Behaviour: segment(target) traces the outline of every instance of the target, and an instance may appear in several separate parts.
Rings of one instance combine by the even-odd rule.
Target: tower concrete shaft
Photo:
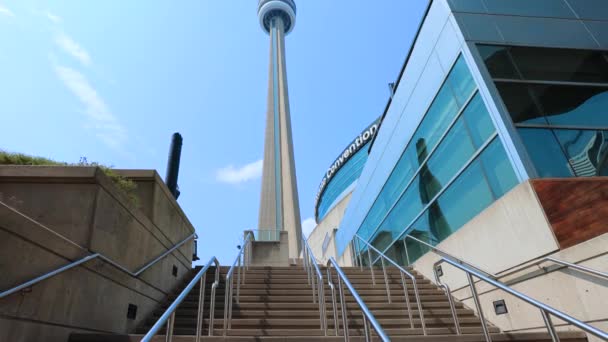
[[[263,19],[270,37],[270,57],[269,80],[263,169],[261,199],[259,218],[259,229],[266,230],[276,230],[277,234],[269,234],[278,238],[278,232],[283,230],[288,232],[289,258],[298,258],[301,250],[301,224],[294,157],[285,58],[285,35],[293,26],[294,20],[289,18],[286,13],[277,10],[267,12]],[[261,1],[271,5],[275,2],[286,3],[283,1]],[[293,14],[295,18],[295,6]]]

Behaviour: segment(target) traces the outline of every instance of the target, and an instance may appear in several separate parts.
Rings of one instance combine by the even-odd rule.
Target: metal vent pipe
[[[165,182],[170,191],[176,199],[178,198],[180,193],[179,188],[177,183],[178,179],[179,170],[181,154],[183,140],[181,134],[176,132],[172,136],[172,140],[169,153],[167,167]]]

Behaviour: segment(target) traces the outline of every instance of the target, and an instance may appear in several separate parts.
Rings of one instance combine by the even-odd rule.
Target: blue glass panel
[[[481,156],[481,162],[489,183],[494,194],[495,198],[499,198],[511,189],[518,184],[518,180],[502,144],[497,137],[486,149]]]
[[[556,138],[549,129],[537,129],[519,128],[518,131],[540,177],[569,177],[573,176],[570,166]]]
[[[527,85],[507,82],[496,82],[496,86],[512,118],[514,123],[539,124],[548,124],[546,119],[543,115],[541,110],[538,106],[538,101],[536,101],[533,94]]]
[[[570,165],[576,176],[582,177],[589,176],[604,176],[608,175],[608,131],[594,130],[554,130],[563,149],[566,153],[569,160]]]
[[[549,85],[534,85],[530,87],[536,96],[550,125],[575,125],[597,127],[608,127],[608,88],[604,87]]]
[[[318,213],[318,219],[321,221],[335,202],[344,191],[359,178],[368,156],[368,149],[366,145],[358,151],[345,163],[342,166],[331,179],[329,183],[328,183],[319,200]]]
[[[447,87],[443,87],[432,104],[424,119],[418,128],[416,132],[410,141],[405,154],[418,166],[424,161],[428,154],[436,145],[450,123],[458,112],[458,106],[451,90]]]
[[[563,0],[484,0],[487,7],[488,13],[495,14],[501,14],[521,16],[542,17],[573,18],[572,19],[576,18],[575,15]]]
[[[494,133],[495,129],[491,119],[483,101],[478,93],[471,101],[463,113],[464,119],[468,128],[470,136],[476,148],[478,148]]]
[[[399,236],[403,230],[407,227],[416,216],[423,209],[423,205],[419,188],[419,177],[417,177],[408,189],[395,205],[380,227],[374,238],[373,243],[375,247],[381,250],[384,250],[392,240]]]
[[[447,82],[451,88],[460,106],[464,105],[466,101],[472,93],[475,88],[475,84],[469,70],[463,57],[461,55],[455,64],[452,69],[448,77]]]

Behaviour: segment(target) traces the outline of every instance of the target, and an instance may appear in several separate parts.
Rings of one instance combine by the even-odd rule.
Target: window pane
[[[608,56],[606,52],[586,50],[547,48],[511,47],[510,52],[518,69],[522,74],[524,79],[533,80],[579,81],[580,82],[608,82]]]
[[[493,142],[484,150],[480,157],[482,165],[495,198],[499,198],[519,183],[500,140],[501,139],[495,138]]]
[[[484,60],[490,74],[494,78],[519,79],[519,75],[516,70],[509,52],[510,47],[503,46],[483,45],[478,45],[478,49],[481,56]]]
[[[467,170],[462,174],[438,200],[438,208],[435,213],[430,213],[429,218],[443,221],[445,225],[441,233],[448,235],[457,230],[493,202],[493,197],[489,186],[484,176],[483,171],[478,160],[469,166]],[[446,235],[439,235],[441,241]],[[434,214],[437,218],[432,218]]]
[[[448,77],[447,82],[452,89],[460,106],[464,104],[475,88],[475,84],[464,59],[462,56],[460,56],[451,71]]]
[[[459,108],[453,95],[448,87],[443,87],[432,104],[423,121],[417,130],[410,143],[407,149],[406,154],[419,166],[429,153],[435,146],[457,113]]]
[[[478,93],[471,101],[463,113],[464,118],[475,147],[478,148],[487,140],[494,131],[494,126],[490,118],[489,114],[481,97]]]
[[[540,177],[569,177],[573,176],[570,166],[558,142],[550,129],[537,129],[519,128],[518,131],[531,158]]]
[[[542,17],[575,18],[575,15],[563,1],[549,0],[485,0],[484,2],[486,5],[489,13],[523,16]]]
[[[527,85],[514,83],[496,82],[497,88],[512,118],[515,123],[542,124],[547,124],[546,120],[542,115],[541,111],[536,104],[531,90]]]
[[[459,118],[433,155],[427,164],[422,167],[420,175],[420,197],[423,203],[429,203],[430,201],[468,160],[473,154],[475,150],[471,140],[468,135],[462,118]]]
[[[576,125],[598,127],[608,127],[608,88],[604,87],[571,86],[557,85],[533,85],[531,87],[542,108],[544,113],[547,117],[548,122],[553,125]]]
[[[418,178],[416,178],[409,188],[396,204],[382,224],[376,236],[378,243],[375,247],[381,250],[387,247],[389,243],[400,235],[422,209],[423,205],[418,187]],[[390,235],[390,239],[386,237]]]
[[[608,132],[599,130],[554,130],[555,133],[559,140],[564,151],[566,151],[572,169],[577,176],[604,176],[608,175]]]

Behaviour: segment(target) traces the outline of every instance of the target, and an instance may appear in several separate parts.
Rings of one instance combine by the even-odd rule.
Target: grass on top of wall
[[[94,162],[89,162],[86,157],[82,157],[78,163],[74,163],[58,162],[44,157],[32,156],[20,153],[13,153],[0,150],[0,165],[21,165],[44,166],[69,166],[92,167],[98,167],[116,184],[119,189],[123,190],[128,197],[136,207],[138,203],[138,199],[135,194],[135,191],[137,187],[136,183],[131,180],[117,174],[110,167]]]

